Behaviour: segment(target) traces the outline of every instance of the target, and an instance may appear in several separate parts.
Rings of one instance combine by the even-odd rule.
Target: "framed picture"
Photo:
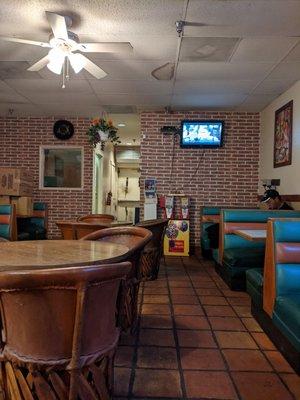
[[[292,134],[293,112],[293,101],[290,101],[282,107],[275,112],[275,118],[274,141],[274,168],[280,167],[282,166],[291,165],[292,159]]]

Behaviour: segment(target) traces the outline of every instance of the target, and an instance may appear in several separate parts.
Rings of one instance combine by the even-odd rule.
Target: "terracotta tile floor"
[[[213,262],[190,257],[186,258],[168,257],[165,265],[162,261],[158,280],[142,284],[140,290],[140,311],[136,335],[122,335],[115,361],[115,399],[166,399],[257,400],[300,400],[300,379],[274,346],[251,315],[249,295],[242,292],[232,292],[215,272]]]

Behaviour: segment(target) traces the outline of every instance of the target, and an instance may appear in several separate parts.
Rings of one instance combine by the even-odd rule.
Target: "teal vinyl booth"
[[[298,373],[300,373],[300,218],[296,219],[272,219],[268,221],[265,262],[264,267],[263,290],[263,308],[252,298],[252,313],[272,340]]]
[[[18,222],[18,240],[42,240],[47,239],[48,215],[47,203],[42,202],[33,202],[33,213],[32,217],[28,218],[19,218],[17,222]]]
[[[221,210],[220,219],[220,230],[219,253],[218,264],[215,266],[217,271],[232,290],[246,290],[246,271],[250,269],[256,269],[256,284],[262,289],[262,280],[258,279],[260,274],[259,269],[262,271],[264,263],[265,249],[265,243],[247,240],[235,234],[234,231],[241,229],[266,229],[266,224],[269,218],[283,217],[291,218],[300,217],[300,211],[288,210],[263,210],[251,209],[247,210],[243,209],[228,209],[226,210]]]
[[[219,223],[220,208],[218,207],[204,206],[201,211],[201,227],[200,238],[201,252],[203,257],[209,258],[212,256],[213,250],[210,245],[210,241],[207,233],[206,228],[216,223]]]

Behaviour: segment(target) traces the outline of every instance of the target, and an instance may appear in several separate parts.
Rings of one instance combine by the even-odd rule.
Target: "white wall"
[[[109,142],[106,142],[104,150],[101,151],[99,145],[95,152],[98,153],[102,156],[102,177],[100,178],[101,182],[102,189],[101,191],[102,197],[101,201],[102,205],[102,209],[101,213],[111,214],[112,215],[117,216],[117,199],[118,177],[116,169],[113,145]],[[112,192],[111,205],[106,205],[107,194],[111,191]],[[94,192],[92,196],[95,196]]]
[[[300,109],[300,81],[299,81],[275,100],[261,112],[261,125],[260,148],[260,164],[259,175],[260,179],[280,179],[281,181],[278,191],[282,194],[288,195],[295,194],[300,194]],[[277,168],[273,168],[274,127],[275,115],[275,111],[293,99],[293,136],[292,140],[293,144],[292,149],[292,165]],[[260,184],[259,193],[263,193],[263,188]]]

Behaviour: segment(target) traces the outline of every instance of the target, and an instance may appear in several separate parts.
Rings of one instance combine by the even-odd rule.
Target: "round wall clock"
[[[69,139],[73,136],[74,132],[74,127],[72,123],[66,120],[57,120],[54,125],[53,130],[55,137],[61,140],[65,140]]]

